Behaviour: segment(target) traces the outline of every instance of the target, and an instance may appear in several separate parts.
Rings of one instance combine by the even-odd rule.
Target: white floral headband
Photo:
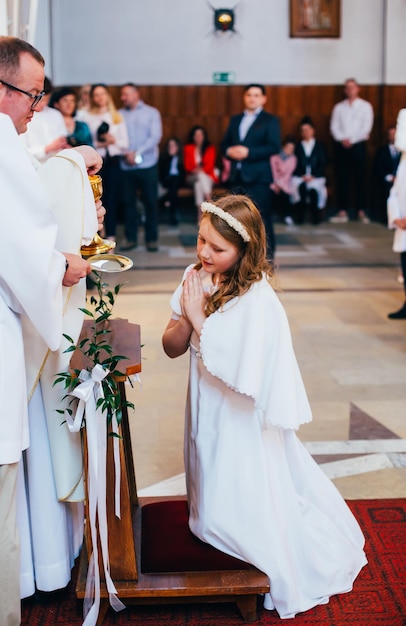
[[[201,205],[201,209],[202,213],[211,213],[216,215],[226,222],[229,226],[237,232],[245,242],[249,242],[252,239],[243,225],[243,224],[230,214],[225,211],[219,207],[211,203],[207,202],[203,202]]]

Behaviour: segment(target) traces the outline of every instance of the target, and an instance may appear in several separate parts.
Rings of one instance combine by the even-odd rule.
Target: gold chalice
[[[97,232],[89,245],[85,245],[81,246],[81,255],[86,258],[98,254],[106,253],[115,248],[116,242],[101,238]],[[91,175],[89,178],[95,201],[100,200],[103,192],[102,179],[100,175]]]
[[[102,238],[96,233],[92,241],[89,245],[82,245],[81,250],[82,256],[87,259],[94,271],[99,272],[108,272],[115,273],[125,271],[129,269],[133,266],[133,261],[127,257],[116,254],[106,254],[116,247],[116,242]],[[100,200],[103,192],[102,179],[100,175],[94,175],[89,178],[95,201]]]

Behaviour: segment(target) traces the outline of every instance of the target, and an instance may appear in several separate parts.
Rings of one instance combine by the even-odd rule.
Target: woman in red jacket
[[[195,203],[198,210],[199,222],[200,220],[200,206],[203,201],[211,199],[213,185],[218,182],[218,176],[215,169],[216,155],[216,149],[209,141],[206,129],[197,125],[192,128],[189,134],[188,141],[184,148],[184,169],[187,184],[193,187]]]

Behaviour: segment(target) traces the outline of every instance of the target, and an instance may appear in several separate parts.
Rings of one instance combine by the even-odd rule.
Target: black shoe
[[[388,318],[391,319],[406,319],[406,302],[403,307],[399,310],[395,312],[388,314]]]
[[[157,243],[155,242],[150,242],[146,244],[147,250],[147,251],[152,252],[158,252],[159,249]]]
[[[129,251],[134,249],[137,247],[137,243],[132,241],[126,241],[120,246],[120,250],[123,251]]]

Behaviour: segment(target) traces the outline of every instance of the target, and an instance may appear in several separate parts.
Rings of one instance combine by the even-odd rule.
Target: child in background
[[[293,192],[293,173],[296,169],[297,161],[295,154],[295,137],[289,136],[284,140],[280,153],[270,156],[270,164],[272,172],[273,180],[270,186],[272,191],[276,206],[284,221],[288,225],[293,225],[293,220],[291,215],[292,211],[291,196]]]
[[[178,198],[178,190],[181,184],[183,177],[183,164],[182,151],[179,139],[175,137],[170,137],[167,142],[160,156],[159,163],[159,171],[160,183],[165,190],[164,205],[169,210],[169,223],[174,226],[178,225],[179,221],[177,208]]]

